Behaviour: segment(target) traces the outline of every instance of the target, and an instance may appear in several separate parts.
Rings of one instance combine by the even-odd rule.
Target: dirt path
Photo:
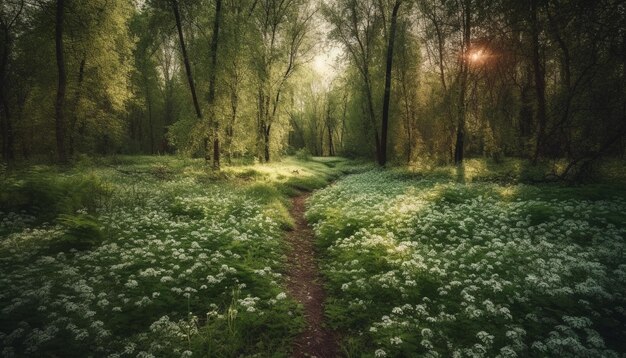
[[[332,332],[324,327],[324,308],[325,294],[315,256],[314,241],[314,234],[304,217],[305,209],[305,201],[309,194],[303,194],[292,199],[291,215],[295,220],[295,229],[287,234],[286,240],[288,244],[287,289],[290,295],[303,304],[306,323],[305,331],[297,337],[294,343],[294,351],[292,357],[304,357],[333,358],[338,356],[336,338]]]

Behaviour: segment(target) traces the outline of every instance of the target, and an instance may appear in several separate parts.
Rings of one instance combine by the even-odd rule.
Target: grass
[[[3,356],[139,356],[288,357],[293,336],[303,329],[302,308],[284,294],[284,232],[295,225],[289,213],[290,197],[317,189],[308,202],[307,218],[314,225],[327,286],[326,312],[329,325],[341,332],[343,354],[349,357],[476,356],[563,356],[618,357],[626,352],[622,337],[626,335],[626,265],[626,185],[623,165],[610,163],[602,167],[600,183],[575,186],[539,182],[555,165],[534,167],[510,158],[500,163],[469,159],[463,168],[422,166],[384,169],[339,158],[314,158],[304,152],[276,163],[233,165],[218,172],[207,170],[202,160],[168,157],[135,157],[81,158],[72,167],[36,166],[0,173],[0,341]]]
[[[321,160],[312,157],[305,161],[288,158],[279,163],[232,166],[217,173],[206,169],[202,161],[172,157],[113,157],[91,160],[84,158],[71,168],[37,166],[6,173],[1,179],[0,209],[3,219],[0,223],[0,269],[3,273],[0,283],[0,340],[4,355],[84,357],[89,355],[106,356],[184,356],[192,352],[197,356],[227,357],[238,356],[285,356],[289,354],[291,338],[300,331],[303,322],[300,309],[292,299],[284,298],[282,282],[284,246],[282,242],[283,231],[295,225],[289,214],[289,196],[326,185],[353,166],[343,159]]]

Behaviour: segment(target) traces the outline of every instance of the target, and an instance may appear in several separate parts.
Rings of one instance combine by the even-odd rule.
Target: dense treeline
[[[626,9],[621,1],[511,0],[331,0],[319,3],[303,0],[153,0],[142,1],[68,0],[4,0],[0,12],[1,49],[0,98],[2,157],[6,162],[33,158],[65,162],[79,153],[180,153],[204,157],[216,167],[235,156],[251,156],[263,161],[304,146],[313,154],[375,157],[381,165],[391,161],[403,163],[426,159],[461,163],[466,156],[521,156],[533,161],[566,157],[571,173],[585,172],[596,159],[606,155],[624,155],[626,124]],[[324,41],[343,50],[331,82],[308,66],[317,53],[325,51]]]

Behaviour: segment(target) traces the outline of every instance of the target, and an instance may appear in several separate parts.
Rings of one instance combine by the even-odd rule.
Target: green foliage
[[[544,223],[548,222],[554,218],[555,213],[552,207],[544,203],[537,203],[526,206],[522,214],[522,215],[526,217],[531,225],[535,226]]]
[[[256,181],[262,178],[263,176],[262,174],[257,171],[253,169],[249,169],[238,172],[235,172],[234,176],[239,179],[241,179],[247,181]]]
[[[264,204],[267,204],[277,200],[281,200],[283,198],[282,194],[276,186],[269,183],[256,183],[246,188],[246,194],[247,194]]]
[[[327,184],[327,179],[321,178],[314,176],[306,176],[308,177],[300,176],[295,177],[291,177],[286,181],[286,185],[294,188],[300,190],[309,192],[323,187]]]
[[[312,157],[312,155],[308,148],[302,148],[298,150],[297,150],[295,154],[295,157],[300,160],[307,161],[311,159]]]
[[[86,214],[80,214],[72,215],[64,214],[59,217],[58,221],[66,232],[59,238],[53,242],[51,247],[53,251],[67,251],[72,249],[79,250],[86,250],[91,249],[100,244],[104,239],[104,235],[101,230],[101,223],[94,216]]]
[[[111,187],[99,177],[90,173],[82,174],[57,175],[45,170],[34,170],[16,175],[2,180],[4,189],[0,193],[0,210],[7,212],[13,211],[18,212],[23,211],[37,216],[44,220],[50,220],[61,214],[72,214],[79,210],[85,210],[92,212],[104,203],[111,194]]]

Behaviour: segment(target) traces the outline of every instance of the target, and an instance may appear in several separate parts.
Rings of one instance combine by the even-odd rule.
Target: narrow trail
[[[292,199],[291,215],[295,220],[295,229],[287,233],[286,240],[288,245],[287,274],[286,280],[288,293],[303,305],[306,324],[306,329],[295,339],[292,357],[297,358],[304,357],[333,358],[338,356],[338,349],[335,335],[324,326],[324,309],[325,293],[315,255],[313,230],[309,226],[304,216],[305,210],[305,202],[309,194],[302,194]]]

